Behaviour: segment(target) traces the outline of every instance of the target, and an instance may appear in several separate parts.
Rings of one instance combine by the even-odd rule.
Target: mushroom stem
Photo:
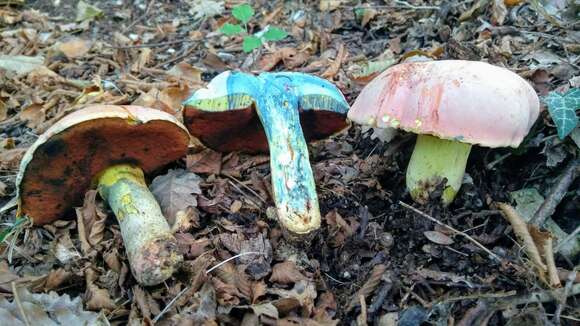
[[[171,276],[182,257],[176,253],[177,244],[165,217],[164,217],[158,204],[146,185],[143,172],[140,168],[127,164],[113,165],[101,172],[98,178],[98,190],[102,198],[106,200],[113,211],[119,223],[123,240],[125,245],[132,272],[137,281],[144,285],[155,285],[161,283]]]
[[[429,135],[419,134],[417,138],[416,144],[407,169],[406,180],[406,184],[412,197],[416,202],[424,204],[429,201],[430,195],[445,178],[447,181],[441,199],[444,205],[450,204],[455,197],[461,186],[468,158],[472,145],[456,141],[442,139]]]
[[[272,185],[279,220],[286,235],[293,236],[300,238],[318,229],[321,222],[318,200],[312,170],[310,165],[307,144],[302,131],[298,109],[289,100],[284,100],[274,94],[265,96],[257,105],[256,109],[266,134],[269,147]]]

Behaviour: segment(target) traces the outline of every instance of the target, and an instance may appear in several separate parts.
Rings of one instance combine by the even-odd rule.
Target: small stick
[[[574,239],[576,239],[576,237],[580,232],[580,224],[576,229],[565,238],[562,240],[558,242],[558,244],[554,250],[556,252],[557,252],[568,242]]]
[[[184,43],[194,43],[199,41],[181,39],[179,40],[167,41],[165,42],[153,43],[137,45],[117,46],[108,45],[104,45],[104,47],[108,48],[119,49],[127,49],[144,48],[148,48],[161,47],[169,45]]]
[[[31,325],[26,314],[21,301],[16,287],[16,283],[15,282],[11,282],[11,286],[14,298],[15,303],[16,301],[17,306],[25,324],[29,326]]]
[[[447,228],[457,234],[462,236],[466,238],[472,242],[477,246],[486,252],[489,256],[498,261],[502,261],[500,257],[492,252],[472,237],[469,235],[450,226],[442,222],[417,209],[416,208],[401,201],[398,201],[400,205],[414,212],[419,215],[428,219],[435,223]]]
[[[568,165],[558,180],[555,186],[547,197],[544,202],[536,212],[530,221],[531,224],[542,226],[546,219],[553,215],[556,208],[564,197],[570,186],[577,176],[580,175],[578,167],[580,166],[580,159],[573,159]]]
[[[554,301],[558,298],[562,298],[564,299],[568,297],[573,296],[580,294],[580,283],[573,285],[567,292],[567,288],[561,288],[552,290],[548,290],[539,292],[534,292],[527,295],[517,296],[511,298],[507,298],[498,302],[500,307],[507,307],[515,305],[520,305],[534,303],[541,303]]]

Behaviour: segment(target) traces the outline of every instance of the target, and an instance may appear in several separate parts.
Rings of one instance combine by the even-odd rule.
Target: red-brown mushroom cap
[[[388,69],[377,77],[362,90],[348,114],[350,120],[362,124],[382,128],[393,127],[420,134],[429,134],[442,138],[491,147],[518,146],[529,131],[539,114],[539,100],[534,90],[525,80],[509,70],[481,62],[454,60],[446,61],[414,62],[399,64]]]
[[[65,216],[73,207],[81,205],[84,194],[93,184],[95,177],[106,168],[114,164],[129,163],[137,165],[146,173],[151,172],[186,155],[190,136],[186,129],[172,116],[162,111],[136,106],[95,105],[83,109],[66,116],[42,134],[28,150],[22,160],[17,180],[20,213],[30,216],[36,224],[44,224]]]

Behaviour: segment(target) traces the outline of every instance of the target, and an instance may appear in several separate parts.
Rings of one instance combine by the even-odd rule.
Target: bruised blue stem
[[[321,220],[317,195],[306,142],[300,123],[300,115],[298,107],[298,99],[281,84],[276,79],[287,77],[279,76],[260,77],[265,79],[263,86],[264,93],[257,98],[256,109],[266,134],[269,146],[272,184],[279,221],[290,234],[297,235],[307,234],[319,228]]]

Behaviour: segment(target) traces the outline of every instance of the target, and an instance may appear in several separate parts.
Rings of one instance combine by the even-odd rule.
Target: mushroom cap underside
[[[129,163],[139,166],[146,173],[151,172],[185,155],[189,142],[189,136],[186,129],[171,115],[158,110],[134,106],[95,105],[72,113],[60,120],[43,134],[29,149],[22,160],[17,180],[17,186],[19,197],[20,213],[28,215],[37,224],[44,224],[65,216],[73,207],[80,206],[86,190],[93,186],[95,177],[106,168],[116,164]]]

